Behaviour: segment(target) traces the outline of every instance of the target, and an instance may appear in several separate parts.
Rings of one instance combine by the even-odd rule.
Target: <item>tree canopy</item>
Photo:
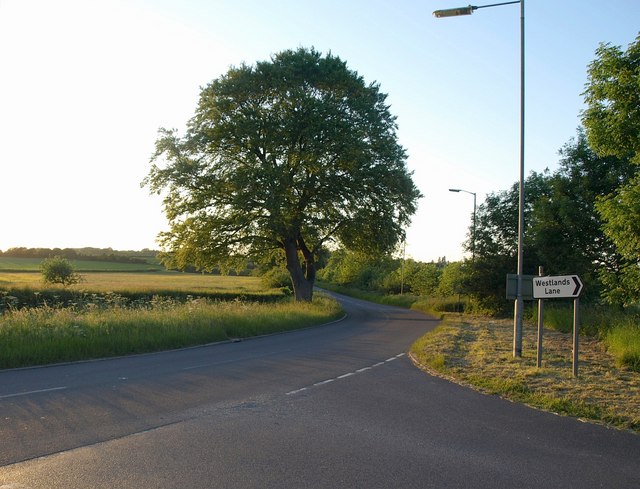
[[[397,125],[376,83],[367,84],[339,58],[330,54],[323,56],[312,48],[280,52],[267,61],[234,67],[202,89],[195,115],[189,122],[185,136],[179,136],[176,130],[161,129],[151,170],[145,182],[155,192],[164,192],[164,207],[171,228],[159,237],[167,258],[175,266],[194,265],[201,269],[210,269],[233,258],[268,255],[275,247],[282,250],[297,300],[311,300],[315,274],[315,259],[320,249],[330,243],[372,254],[390,251],[402,237],[420,195],[406,166],[406,153],[397,140]]]
[[[613,156],[635,163],[635,178],[620,181],[615,191],[600,197],[597,204],[597,209],[602,220],[604,232],[615,244],[618,253],[627,261],[616,273],[610,273],[606,279],[610,295],[618,302],[631,303],[640,299],[640,173],[640,107],[640,36],[623,51],[620,47],[602,44],[596,52],[596,58],[589,66],[587,83],[584,95],[587,106],[582,115],[590,145],[601,156]]]
[[[629,158],[640,165],[640,35],[629,45],[626,52],[618,46],[612,46],[608,43],[600,45],[596,52],[596,58],[589,66],[586,88],[583,94],[587,107],[582,114],[582,120],[588,135],[590,146],[599,154],[604,156],[613,155],[622,158]]]
[[[41,265],[41,270],[44,282],[52,284],[59,284],[66,286],[76,284],[82,281],[82,277],[78,274],[68,260],[59,256],[54,256],[44,260]]]
[[[539,264],[550,274],[578,273],[589,286],[587,292],[595,298],[600,291],[600,282],[604,283],[605,289],[620,289],[616,277],[628,266],[603,227],[603,221],[597,209],[600,201],[633,178],[635,167],[629,161],[613,156],[599,156],[590,148],[584,131],[580,129],[577,136],[562,148],[559,168],[554,172],[530,173],[525,182],[524,270],[526,274],[537,274]],[[469,282],[471,294],[487,298],[497,304],[504,296],[504,276],[516,268],[516,237],[518,205],[518,187],[515,183],[509,190],[489,194],[478,209],[476,224],[475,263],[471,269],[476,279]],[[619,303],[619,298],[609,294],[609,290],[605,290],[605,296]],[[470,251],[473,245],[470,237],[465,247]]]

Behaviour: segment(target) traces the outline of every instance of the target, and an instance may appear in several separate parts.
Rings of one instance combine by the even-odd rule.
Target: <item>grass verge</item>
[[[203,299],[192,299],[185,303],[169,299],[159,299],[145,308],[133,308],[117,306],[78,309],[73,307],[57,308],[46,306],[9,311],[0,317],[0,368],[13,368],[165,350],[284,331],[321,324],[337,318],[343,314],[340,304],[323,294],[317,294],[313,303],[298,303],[288,300],[272,303],[241,302],[222,302]]]
[[[615,358],[597,338],[580,337],[579,378],[573,378],[571,360],[572,350],[571,335],[556,331],[545,331],[543,365],[541,369],[536,369],[536,326],[525,325],[523,333],[523,358],[513,359],[511,350],[513,321],[449,314],[438,328],[419,339],[411,348],[412,355],[419,364],[429,371],[475,388],[489,394],[494,394],[541,409],[640,433],[640,373],[616,365]]]

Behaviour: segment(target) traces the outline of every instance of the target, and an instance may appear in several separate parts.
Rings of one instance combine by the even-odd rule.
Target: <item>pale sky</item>
[[[519,179],[520,8],[518,4],[481,9],[466,17],[434,19],[433,10],[467,5],[465,0],[324,0],[0,0],[0,247],[111,247],[115,249],[157,248],[156,235],[167,228],[159,199],[140,186],[149,168],[158,127],[183,129],[196,108],[200,88],[242,62],[253,64],[287,48],[310,47],[337,55],[369,82],[378,81],[398,121],[400,142],[409,152],[408,166],[424,196],[408,232],[407,255],[419,260],[460,259],[473,208],[472,195],[447,191],[455,187],[478,193],[478,206],[488,193],[504,190]],[[640,0],[526,0],[526,172],[557,168],[558,150],[577,134],[587,67],[600,41],[627,47],[640,32]]]

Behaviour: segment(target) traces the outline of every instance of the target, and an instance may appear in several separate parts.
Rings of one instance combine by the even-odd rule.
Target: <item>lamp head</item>
[[[433,16],[437,18],[449,17],[467,15],[472,15],[473,11],[477,9],[477,7],[469,5],[470,6],[441,10],[437,10],[433,12]]]

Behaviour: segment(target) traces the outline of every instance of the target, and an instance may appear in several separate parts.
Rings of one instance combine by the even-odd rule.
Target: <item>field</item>
[[[140,272],[161,271],[165,268],[156,263],[121,263],[105,261],[87,260],[68,260],[77,272]],[[0,256],[0,273],[5,272],[39,272],[43,258],[20,258]]]
[[[0,272],[0,368],[11,368],[163,350],[283,331],[329,322],[343,314],[336,300],[318,294],[312,304],[295,304],[283,290],[266,288],[258,277],[221,276],[172,272],[136,273],[82,273],[84,282],[70,287],[44,285],[39,273],[27,272]]]
[[[202,293],[226,292],[240,294],[249,292],[254,293],[266,292],[259,277],[224,276],[205,274],[193,274],[165,271],[161,271],[150,273],[122,272],[116,273],[110,272],[80,272],[82,279],[81,283],[66,288],[63,290],[101,292],[125,292],[132,291],[141,292],[160,293],[164,291],[174,291],[187,292],[195,294]],[[40,274],[31,272],[0,272],[0,288],[23,288],[46,289],[57,288],[49,285],[45,285]],[[62,290],[61,286],[56,289]]]

